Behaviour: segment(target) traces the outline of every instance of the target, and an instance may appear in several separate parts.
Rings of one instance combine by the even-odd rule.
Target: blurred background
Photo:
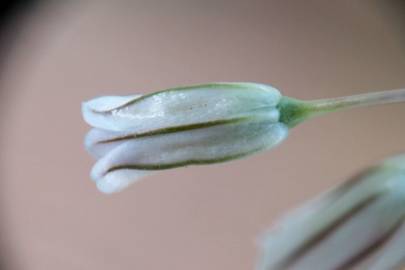
[[[275,149],[246,159],[224,164],[171,170],[156,174],[118,194],[109,196],[99,193],[88,175],[94,161],[83,149],[83,137],[88,129],[81,117],[80,106],[82,101],[104,94],[144,93],[181,85],[218,81],[251,81],[271,84],[289,96],[305,99],[330,97],[405,87],[405,10],[402,1],[312,1],[150,0],[134,1],[11,1],[0,21],[0,101],[0,175],[1,179],[0,218],[1,269],[44,270],[115,269],[238,270],[253,269],[257,258],[259,236],[284,212],[347,178],[361,169],[385,157],[405,150],[405,105],[392,105],[347,111],[312,120],[293,129],[288,140]]]

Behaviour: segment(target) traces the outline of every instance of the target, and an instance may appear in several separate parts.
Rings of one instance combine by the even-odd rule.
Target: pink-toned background
[[[1,174],[1,226],[2,254],[9,269],[48,270],[110,269],[237,270],[253,269],[257,255],[257,238],[283,212],[352,175],[360,169],[386,156],[405,149],[405,105],[395,105],[361,109],[338,113],[310,121],[292,130],[288,140],[276,149],[247,159],[225,164],[173,170],[154,175],[119,194],[107,196],[98,192],[88,176],[93,161],[83,148],[83,137],[88,128],[81,119],[80,102],[98,95],[147,92],[175,86],[216,81],[255,81],[275,85],[286,95],[306,99],[328,97],[405,87],[405,42],[402,35],[400,12],[394,7],[382,6],[373,1],[216,1],[192,0],[146,1],[74,1],[63,4],[43,4],[12,27],[10,35],[16,34],[15,41],[1,72],[0,158]]]

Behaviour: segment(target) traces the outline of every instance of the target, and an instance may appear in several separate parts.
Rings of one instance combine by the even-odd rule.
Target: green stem
[[[309,118],[331,112],[363,106],[405,102],[405,89],[396,89],[398,90],[393,90],[370,93],[334,98],[305,101],[295,99],[287,97],[283,97],[279,105],[281,115],[280,120],[289,126],[292,127]]]

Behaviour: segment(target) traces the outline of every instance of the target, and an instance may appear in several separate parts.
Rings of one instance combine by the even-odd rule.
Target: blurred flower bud
[[[273,147],[285,139],[288,133],[288,126],[280,121],[280,112],[278,106],[281,96],[278,90],[266,85],[251,83],[216,83],[204,85],[176,88],[140,96],[126,96],[122,97],[110,96],[100,97],[83,103],[82,109],[84,120],[94,128],[87,135],[85,145],[89,152],[98,159],[92,170],[91,175],[100,190],[106,193],[119,191],[149,172],[190,165],[218,163],[243,157],[256,152]]]
[[[400,269],[405,266],[405,155],[390,158],[384,162],[365,171],[351,180],[337,187],[300,207],[285,217],[264,236],[263,243],[263,253],[258,268],[260,270],[289,269],[305,270],[314,269],[326,270],[333,269],[366,269],[377,270]]]

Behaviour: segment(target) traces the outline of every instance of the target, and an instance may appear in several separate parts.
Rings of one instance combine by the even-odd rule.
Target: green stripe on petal
[[[218,120],[209,122],[198,123],[186,125],[179,126],[175,126],[154,130],[148,132],[140,133],[135,133],[129,134],[122,136],[117,136],[113,138],[105,140],[99,141],[98,143],[102,144],[121,141],[126,140],[146,137],[153,136],[162,135],[179,132],[183,132],[192,130],[212,127],[222,125],[241,123],[241,122],[248,121],[254,119],[253,115],[249,117],[245,116],[247,117],[242,117],[231,119]]]
[[[92,178],[96,181],[100,181],[110,173],[122,170],[137,170],[148,171],[168,169],[190,165],[208,164],[222,162],[246,156],[258,151],[273,147],[286,138],[289,129],[283,124],[270,122],[263,118],[256,118],[252,120],[191,130],[180,132],[169,133],[157,136],[153,136],[143,137],[125,141],[113,149],[104,156],[98,160],[92,170]]]
[[[400,247],[405,251],[405,242],[399,243],[396,238],[405,239],[400,233],[405,231],[402,228],[405,217],[405,156],[399,156],[388,160],[361,173],[356,178],[341,185],[322,195],[319,199],[305,204],[280,221],[266,236],[263,243],[263,253],[258,270],[282,269],[349,269],[371,263],[366,269],[372,269],[373,263],[377,261],[376,265],[398,265],[404,258],[404,254],[396,253],[387,254],[388,250]],[[377,267],[376,270],[391,269]],[[384,256],[374,260],[376,255]]]

